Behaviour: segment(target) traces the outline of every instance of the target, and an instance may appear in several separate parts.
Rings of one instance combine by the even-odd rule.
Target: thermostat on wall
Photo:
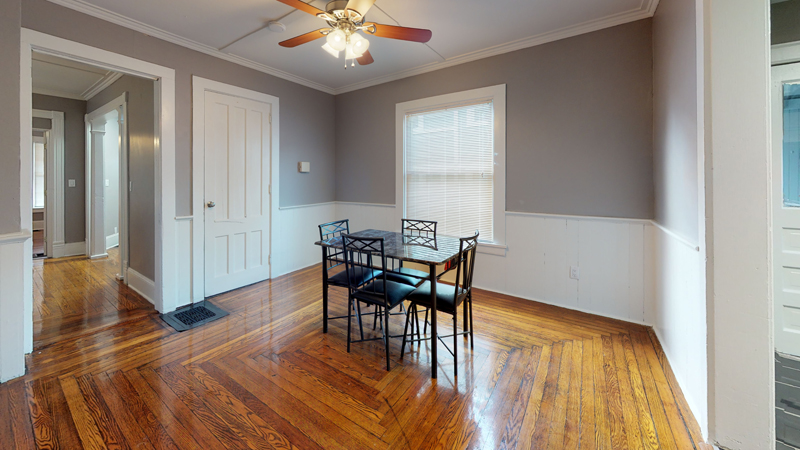
[[[310,162],[298,162],[298,171],[301,173],[306,173],[310,172]]]

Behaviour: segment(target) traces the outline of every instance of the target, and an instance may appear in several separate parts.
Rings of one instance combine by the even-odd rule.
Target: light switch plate
[[[106,187],[110,187],[110,181],[109,179],[105,179],[105,185]]]
[[[75,187],[76,185],[76,183],[74,179],[69,179],[68,182],[68,187]]]
[[[310,171],[310,162],[298,162],[298,171],[301,173],[309,173]]]

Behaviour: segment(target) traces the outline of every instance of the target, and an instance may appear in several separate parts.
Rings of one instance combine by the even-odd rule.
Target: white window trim
[[[494,174],[493,222],[493,242],[480,242],[479,252],[504,256],[507,248],[506,243],[505,193],[506,183],[506,84],[497,85],[400,103],[396,104],[396,201],[396,224],[399,230],[401,220],[405,215],[405,116],[411,113],[433,110],[484,101],[492,101],[494,117],[494,147],[496,170]]]

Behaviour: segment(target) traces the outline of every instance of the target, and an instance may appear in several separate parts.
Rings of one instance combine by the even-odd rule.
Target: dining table
[[[385,257],[404,262],[410,262],[429,266],[429,279],[431,286],[431,355],[431,377],[436,380],[438,367],[437,360],[437,349],[438,345],[437,328],[437,267],[446,266],[452,261],[457,259],[460,251],[460,238],[448,236],[441,236],[430,237],[422,235],[412,235],[396,232],[372,229],[367,229],[350,234],[355,237],[374,238],[383,238]],[[330,239],[317,241],[315,244],[322,247],[323,262],[327,255],[327,248],[343,248],[341,235]],[[323,313],[324,327],[327,328],[328,307],[327,302],[323,301]]]

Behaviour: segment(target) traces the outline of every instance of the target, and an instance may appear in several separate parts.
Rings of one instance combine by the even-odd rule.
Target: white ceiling
[[[49,55],[34,52],[32,56],[32,93],[42,94],[81,100],[88,100],[118,79],[121,74],[78,62],[64,59]]]
[[[279,47],[278,42],[326,26],[324,21],[273,0],[142,0],[122,2],[118,0],[50,0],[56,3],[211,54],[331,93],[340,93],[428,71],[527,47],[652,16],[659,0],[378,0],[366,16],[368,21],[433,30],[433,38],[426,44],[369,37],[374,64],[344,69],[344,59],[336,59],[321,50],[323,39],[290,49]],[[278,20],[287,26],[285,32],[275,33],[264,27],[271,20]],[[326,0],[306,1],[325,10]]]

